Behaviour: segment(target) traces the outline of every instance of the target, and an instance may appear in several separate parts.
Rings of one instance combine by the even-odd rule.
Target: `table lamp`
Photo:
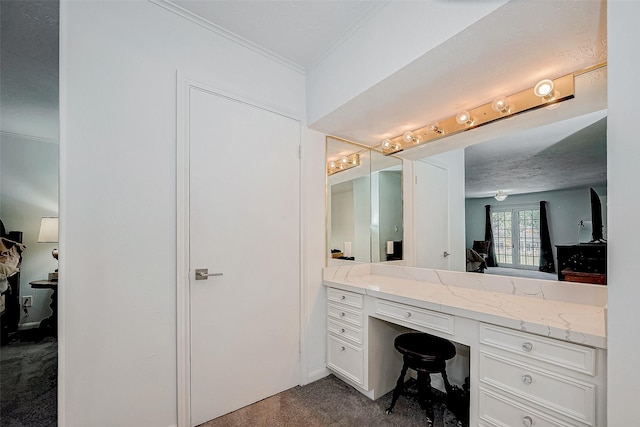
[[[42,217],[41,222],[40,230],[38,238],[37,243],[58,243],[58,217]],[[49,273],[48,277],[50,281],[58,281],[58,270],[56,269],[54,273]],[[58,248],[54,248],[52,251],[52,255],[57,261],[58,257]]]

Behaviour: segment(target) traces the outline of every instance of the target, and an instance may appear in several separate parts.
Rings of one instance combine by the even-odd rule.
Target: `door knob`
[[[216,276],[221,276],[224,274],[222,273],[208,273],[208,269],[196,269],[195,272],[195,280],[206,280],[209,278],[207,277]]]
[[[446,251],[444,251],[443,254],[444,257],[447,257],[451,254]]]

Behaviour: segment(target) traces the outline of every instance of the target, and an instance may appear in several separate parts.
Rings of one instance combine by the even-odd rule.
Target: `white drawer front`
[[[571,426],[543,412],[535,410],[527,406],[499,394],[480,388],[478,409],[479,407],[479,419],[483,421],[480,426],[510,427],[525,426],[546,427],[567,427]]]
[[[355,326],[362,327],[363,323],[363,315],[362,311],[355,309],[348,308],[337,304],[329,303],[328,306],[328,314],[329,318],[333,318],[347,323]]]
[[[485,324],[480,324],[480,343],[498,348],[579,372],[595,376],[595,349],[552,339]]]
[[[453,335],[454,333],[454,317],[445,314],[405,305],[381,300],[376,300],[376,313],[382,315],[397,319],[402,320],[408,323],[447,333]]]
[[[327,297],[329,301],[336,302],[357,308],[363,308],[363,295],[347,291],[345,291],[333,288],[328,288]]]
[[[328,319],[328,331],[344,339],[350,340],[357,344],[362,345],[363,343],[363,334],[362,330],[346,324],[348,323],[336,321],[338,320]]]
[[[491,385],[501,390],[512,393],[537,404],[582,422],[593,425],[595,421],[596,385],[583,382],[548,371],[514,362],[498,356],[481,351],[479,372],[481,382]]]
[[[364,385],[364,367],[363,350],[355,345],[346,342],[328,334],[328,352],[327,363],[328,367],[332,369],[358,384]]]

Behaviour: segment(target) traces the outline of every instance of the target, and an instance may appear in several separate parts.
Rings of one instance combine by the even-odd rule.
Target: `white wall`
[[[106,2],[61,2],[61,208],[61,273],[66,283],[60,294],[60,320],[64,334],[60,337],[61,389],[60,426],[172,426],[176,421],[176,70],[213,87],[299,118],[304,118],[304,76],[148,2],[110,1]]]
[[[550,235],[556,267],[557,267],[557,253],[555,245],[577,243],[579,229],[578,224],[579,220],[591,221],[590,193],[588,188],[512,195],[502,202],[498,202],[495,198],[466,199],[466,247],[471,248],[474,240],[484,240],[485,232],[485,205],[490,205],[497,208],[528,204],[534,204],[538,207],[541,200],[547,201],[547,211]],[[594,187],[600,198],[602,204],[603,222],[605,226],[604,235],[606,239],[607,199],[606,187]]]
[[[640,122],[637,118],[638,97],[640,97],[640,81],[637,76],[640,65],[640,52],[635,46],[635,41],[640,38],[640,27],[637,20],[640,15],[640,2],[630,2],[618,0],[608,0],[608,131],[607,135],[608,179],[608,389],[608,425],[613,427],[637,425],[636,405],[640,381],[640,370],[635,369],[640,348],[640,335],[634,330],[640,323],[640,311],[637,307],[640,296],[640,287],[638,283],[637,239],[638,213],[640,209],[640,192],[638,188],[638,160],[640,156],[640,146],[637,142],[640,131]]]
[[[303,291],[303,306],[302,311],[307,313],[307,318],[303,320],[302,326],[303,370],[302,380],[303,384],[314,381],[328,374],[325,362],[326,348],[326,292],[322,282],[322,268],[326,265],[325,189],[326,182],[325,155],[325,135],[311,130],[303,134],[302,165],[302,224]]]
[[[504,4],[507,0],[490,0],[479,2],[446,2],[438,1],[406,2],[396,1],[390,2],[380,11],[374,15],[318,65],[308,72],[306,85],[307,91],[307,113],[308,123],[312,124],[342,105],[392,74]]]
[[[37,243],[42,216],[58,216],[58,143],[55,141],[8,133],[0,133],[0,205],[0,216],[8,231],[23,231],[23,242],[27,248],[23,254],[20,277],[20,300],[27,295],[33,296],[32,305],[27,314],[20,310],[20,324],[29,327],[36,327],[41,320],[51,315],[50,302],[51,290],[30,288],[29,281],[47,279],[47,275],[58,267],[57,261],[53,258],[51,252],[58,244]]]

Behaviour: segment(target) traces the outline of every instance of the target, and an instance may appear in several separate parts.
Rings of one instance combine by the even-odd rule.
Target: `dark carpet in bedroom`
[[[5,427],[55,427],[57,423],[57,342],[55,338],[49,337],[35,342],[26,335],[16,334],[7,344],[0,347],[0,426]]]

